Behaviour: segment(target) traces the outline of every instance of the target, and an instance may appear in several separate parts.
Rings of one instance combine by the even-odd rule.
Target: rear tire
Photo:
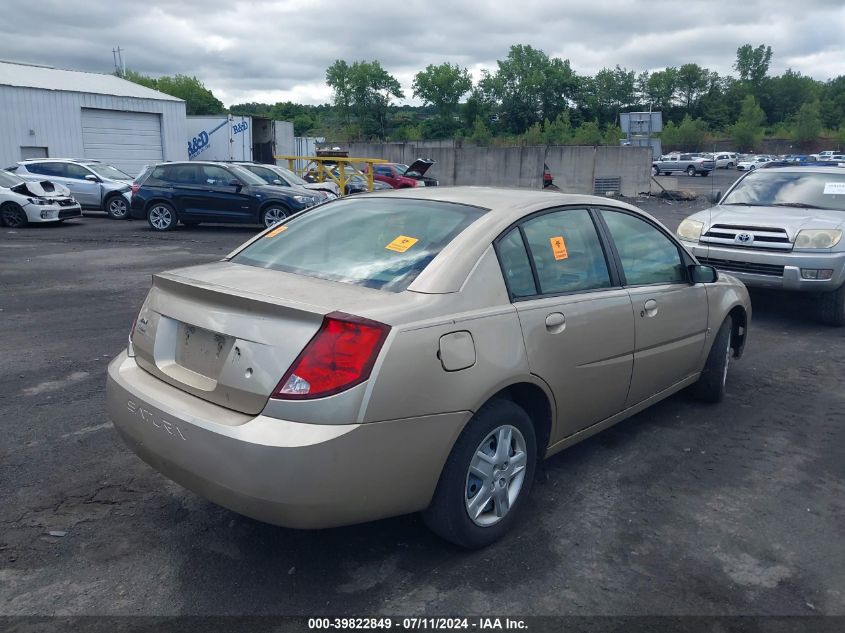
[[[442,538],[467,549],[476,549],[489,545],[504,536],[514,525],[530,491],[537,459],[536,438],[532,422],[526,411],[510,400],[495,399],[484,405],[471,419],[457,440],[445,464],[430,506],[423,513],[423,520],[430,529]]]
[[[178,217],[175,210],[170,204],[163,202],[155,202],[147,209],[147,219],[150,226],[153,230],[160,231],[171,231],[175,229],[178,221]]]
[[[694,167],[693,166],[689,166],[686,171],[688,176],[690,176],[692,177],[696,175],[696,171]]]
[[[695,398],[704,402],[715,403],[722,401],[725,394],[725,389],[731,349],[732,319],[729,315],[723,322],[716,335],[703,370],[699,379],[692,388],[692,392]]]
[[[836,327],[842,327],[845,323],[845,283],[836,290],[832,292],[822,294],[819,298],[819,318],[824,324]]]
[[[659,176],[660,174],[660,169],[653,165],[652,168],[652,175],[655,176]]]
[[[711,174],[710,173],[709,171],[705,171],[701,173],[701,176],[706,177],[707,177]]]
[[[128,218],[129,206],[125,198],[120,194],[116,194],[108,197],[105,201],[104,207],[108,216],[112,219],[124,220]]]
[[[0,224],[12,229],[25,227],[28,223],[28,219],[21,206],[14,202],[8,202],[0,208]]]

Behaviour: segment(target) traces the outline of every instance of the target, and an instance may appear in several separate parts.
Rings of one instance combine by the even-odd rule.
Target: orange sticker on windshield
[[[286,230],[287,230],[288,226],[286,225],[282,225],[272,230],[268,233],[267,233],[265,237],[274,237]]]
[[[564,260],[568,258],[568,253],[563,235],[550,238],[550,242],[555,260]]]
[[[418,241],[418,239],[402,235],[397,237],[384,248],[397,252],[404,253]]]

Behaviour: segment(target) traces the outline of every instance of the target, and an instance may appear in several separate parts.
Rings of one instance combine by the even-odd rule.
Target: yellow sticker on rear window
[[[550,242],[555,260],[564,260],[568,258],[568,254],[564,238],[563,236],[550,237]]]
[[[419,239],[402,235],[398,235],[393,241],[388,244],[385,248],[393,251],[403,253],[413,246]]]
[[[272,230],[268,233],[267,233],[265,237],[274,237],[278,235],[284,231],[287,230],[288,226],[286,225],[282,225]]]

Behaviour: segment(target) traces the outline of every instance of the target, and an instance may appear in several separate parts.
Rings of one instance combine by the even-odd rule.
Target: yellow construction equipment
[[[359,175],[367,180],[369,191],[373,191],[373,165],[388,162],[387,160],[372,158],[353,158],[342,156],[296,156],[280,155],[273,158],[288,161],[288,168],[301,176],[311,173],[320,183],[330,180],[338,184],[342,196],[346,195],[346,184],[351,176]],[[353,163],[359,164],[363,163],[367,165],[366,173],[362,172],[353,165]],[[304,167],[296,168],[296,162],[304,163]],[[352,174],[347,174],[347,169],[353,170]],[[337,176],[334,172],[334,167],[337,167]]]

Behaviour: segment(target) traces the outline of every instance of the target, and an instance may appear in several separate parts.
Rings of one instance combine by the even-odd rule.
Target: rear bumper
[[[357,523],[422,510],[429,504],[443,466],[454,442],[472,413],[460,412],[368,424],[306,424],[233,412],[180,391],[144,371],[124,351],[108,367],[107,411],[127,445],[152,467],[179,484],[224,507],[262,521],[293,528],[321,528]]]
[[[825,292],[834,291],[845,282],[845,253],[820,253],[776,252],[766,251],[756,252],[750,249],[736,249],[698,244],[691,245],[685,242],[699,260],[731,274],[748,286],[807,292]],[[833,270],[832,278],[825,280],[802,278],[801,269],[822,270]],[[750,270],[766,267],[784,267],[781,275],[779,271],[772,270],[770,274],[761,274]]]

